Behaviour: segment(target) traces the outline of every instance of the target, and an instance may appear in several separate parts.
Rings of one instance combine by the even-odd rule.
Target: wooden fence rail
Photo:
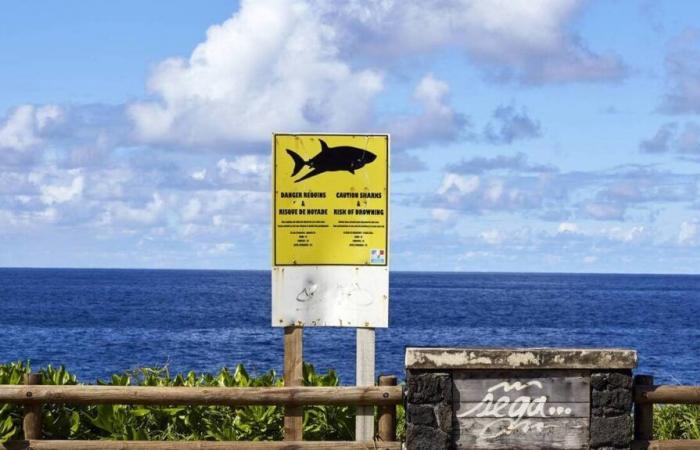
[[[632,450],[681,450],[700,449],[700,440],[653,440],[653,412],[654,404],[700,404],[700,386],[654,385],[652,376],[646,375],[636,375],[634,381],[634,440],[631,447]]]
[[[295,387],[291,388],[279,387],[259,388],[173,387],[91,386],[84,385],[58,386],[38,386],[0,385],[0,403],[12,403],[29,405],[45,403],[90,405],[99,404],[179,405],[207,405],[230,406],[265,405],[292,406],[315,405],[334,405],[371,406],[396,405],[402,402],[402,388],[397,386],[337,387]]]
[[[396,406],[403,402],[403,392],[393,376],[380,377],[379,386],[319,387],[267,387],[245,388],[213,387],[88,386],[84,385],[41,385],[41,376],[37,374],[27,374],[24,385],[0,385],[0,404],[24,404],[23,428],[24,432],[24,441],[10,441],[0,446],[5,449],[78,450],[150,450],[171,449],[176,450],[269,449],[376,449],[397,450],[401,448],[401,443],[396,441]],[[378,432],[375,441],[284,441],[280,442],[220,441],[106,441],[42,440],[41,405],[45,403],[94,405],[103,404],[242,406],[255,405],[275,405],[298,408],[304,405],[328,405],[379,406]]]

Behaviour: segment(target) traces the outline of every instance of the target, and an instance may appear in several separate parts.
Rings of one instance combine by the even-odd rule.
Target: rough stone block
[[[437,427],[442,431],[446,433],[451,433],[453,430],[453,409],[452,404],[448,403],[442,403],[435,406],[434,409],[435,416],[437,420]]]
[[[592,401],[592,406],[594,409],[603,407],[606,410],[610,410],[622,412],[630,412],[632,405],[632,394],[631,390],[621,389],[610,391],[593,391],[591,399]]]
[[[434,404],[442,402],[451,402],[452,398],[452,386],[451,375],[444,373],[421,373],[413,374],[410,371],[407,382],[408,386],[408,395],[407,402],[417,404]]]
[[[622,371],[618,372],[612,372],[608,374],[608,383],[609,389],[632,389],[633,379],[631,371]]]
[[[591,373],[591,388],[595,391],[603,391],[607,389],[608,380],[607,373],[597,373],[593,372],[595,373]]]
[[[451,438],[449,434],[435,428],[425,426],[409,424],[407,428],[406,441],[406,446],[407,450],[447,450],[452,448],[451,443]]]
[[[602,447],[629,448],[632,437],[632,418],[629,414],[613,417],[592,417],[590,431],[591,440],[590,444],[591,448],[598,449]]]
[[[435,428],[437,425],[434,408],[430,405],[423,405],[409,404],[407,407],[407,422],[416,425],[426,426]]]

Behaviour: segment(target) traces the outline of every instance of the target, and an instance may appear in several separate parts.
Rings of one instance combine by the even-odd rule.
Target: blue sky
[[[306,0],[97,2],[4,1],[0,25],[0,266],[264,269],[270,265],[269,147],[272,131],[385,132],[392,133],[391,265],[396,270],[631,272],[698,273],[700,257],[700,3],[684,1],[482,0],[391,0],[379,2]]]

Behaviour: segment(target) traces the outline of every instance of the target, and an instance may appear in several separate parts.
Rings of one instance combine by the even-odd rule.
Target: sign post
[[[388,277],[389,246],[388,237],[389,175],[389,136],[385,134],[352,135],[348,134],[273,134],[273,215],[272,326],[296,328],[311,326],[357,327],[357,385],[374,385],[374,327],[388,327]],[[373,408],[358,408],[356,438],[362,440],[373,439]],[[285,383],[288,379],[287,348],[285,344]],[[285,336],[292,332],[286,328]],[[301,357],[301,341],[298,348]]]

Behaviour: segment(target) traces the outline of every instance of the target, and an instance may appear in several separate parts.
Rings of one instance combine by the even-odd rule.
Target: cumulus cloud
[[[530,118],[525,110],[518,111],[512,106],[500,106],[492,113],[492,119],[486,126],[483,133],[485,141],[495,144],[510,144],[517,140],[532,139],[541,136],[541,126],[539,121]]]
[[[415,101],[421,106],[421,111],[418,115],[397,116],[392,118],[384,125],[392,134],[394,144],[400,148],[420,146],[435,142],[445,142],[454,141],[462,136],[469,123],[465,116],[455,111],[448,103],[449,87],[447,83],[434,77],[431,73],[421,79],[415,88],[413,96]]]
[[[325,130],[344,131],[362,127],[371,117],[374,98],[382,88],[382,74],[371,70],[355,70],[340,57],[335,33],[332,27],[322,21],[315,9],[308,2],[279,0],[247,0],[242,2],[239,12],[222,24],[210,27],[205,42],[198,45],[187,60],[176,58],[166,60],[156,68],[149,81],[149,89],[159,100],[135,103],[128,109],[138,136],[143,142],[160,143],[164,142],[191,145],[212,145],[232,141],[265,142],[273,130]]]
[[[10,112],[4,121],[0,121],[0,161],[9,164],[15,164],[31,160],[35,156],[31,153],[44,143],[44,135],[51,126],[62,119],[62,110],[56,105],[35,106],[31,105],[21,105]]]
[[[661,111],[670,114],[700,113],[700,28],[687,28],[679,35],[670,41],[665,61],[666,74],[668,86],[660,106]]]
[[[69,185],[51,185],[41,186],[41,197],[43,202],[49,205],[52,205],[56,203],[64,203],[72,200],[78,197],[82,194],[84,187],[84,178],[82,175],[78,175],[71,181]]]
[[[419,52],[454,46],[462,47],[472,60],[500,78],[515,78],[527,83],[606,80],[619,78],[625,70],[617,57],[594,53],[569,29],[580,8],[581,0],[494,1],[486,0],[445,0],[362,3],[350,1],[328,3],[317,0],[246,0],[230,19],[209,29],[205,41],[196,47],[188,59],[171,58],[157,66],[147,84],[155,100],[132,103],[127,111],[135,126],[137,139],[147,143],[166,143],[195,146],[212,146],[233,142],[265,142],[271,130],[320,130],[349,131],[369,126],[373,119],[373,103],[383,87],[383,71],[358,66],[377,66],[389,53],[404,58]],[[466,123],[465,118],[446,105],[447,84],[429,75],[420,82],[413,95],[425,112],[421,118],[400,118],[390,123],[395,129],[412,135],[417,143],[454,139]],[[489,138],[502,142],[539,135],[539,123],[506,107],[498,112],[494,120],[505,123],[493,125]]]
[[[378,60],[430,51],[442,47],[456,47],[462,49],[471,60],[483,68],[496,80],[513,79],[532,84],[577,81],[596,81],[618,79],[626,74],[624,66],[617,56],[598,53],[588,48],[581,38],[571,31],[571,25],[584,2],[580,0],[436,0],[423,1],[413,0],[388,0],[380,2],[364,2],[350,1],[339,3],[316,2],[350,45],[348,51]]]

